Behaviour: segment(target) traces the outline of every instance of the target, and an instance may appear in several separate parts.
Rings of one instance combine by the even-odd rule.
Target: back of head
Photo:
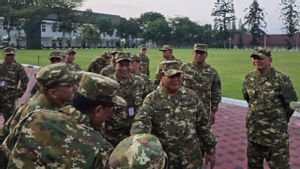
[[[129,137],[120,142],[116,147],[112,153],[109,159],[109,165],[111,169],[163,169],[166,164],[167,157],[165,153],[162,148],[162,146],[158,138],[150,134],[138,134]]]

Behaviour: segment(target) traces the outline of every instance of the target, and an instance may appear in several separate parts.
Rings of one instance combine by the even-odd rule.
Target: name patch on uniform
[[[5,82],[4,80],[0,80],[0,87],[4,87],[6,83]]]
[[[135,115],[134,108],[133,107],[129,107],[128,109],[128,113],[129,117],[134,116]]]

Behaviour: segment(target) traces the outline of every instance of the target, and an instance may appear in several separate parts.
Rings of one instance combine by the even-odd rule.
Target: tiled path
[[[217,138],[218,142],[216,150],[216,154],[217,162],[215,169],[246,169],[247,160],[246,155],[246,148],[247,142],[246,138],[245,117],[247,111],[245,107],[237,106],[230,104],[222,103],[217,114],[216,122],[213,126],[213,132]],[[300,169],[300,117],[293,116],[289,122],[290,144],[290,163],[292,169]],[[26,69],[28,75],[32,77],[36,71],[32,69]],[[28,99],[28,94],[25,94],[22,98],[18,100],[18,104]],[[0,114],[0,129],[3,124],[3,119]],[[32,87],[34,80],[30,80],[29,91]],[[267,165],[264,169],[268,169]]]

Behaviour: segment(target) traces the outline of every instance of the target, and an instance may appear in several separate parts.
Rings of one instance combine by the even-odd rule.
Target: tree
[[[122,38],[126,39],[126,43],[127,42],[125,46],[128,47],[135,47],[137,44],[136,45],[134,41],[133,43],[133,39],[137,38],[141,32],[140,26],[137,19],[131,18],[128,20],[124,18],[121,18],[119,23],[118,23],[116,27],[117,29],[117,34]]]
[[[176,18],[172,18],[170,22],[172,30],[171,34],[172,38],[177,44],[185,46],[188,46],[196,42],[196,38],[199,33],[199,31],[198,31],[200,28],[198,24],[194,22],[193,22],[187,17],[174,17]]]
[[[91,24],[83,24],[81,28],[81,37],[84,42],[85,42],[84,45],[88,47],[94,47],[101,41],[100,36],[100,32],[97,28],[97,27]]]
[[[252,39],[250,43],[252,46],[253,47],[258,46],[260,45],[260,41],[265,34],[265,32],[266,31],[262,30],[266,28],[266,23],[264,19],[264,16],[263,9],[260,8],[258,3],[257,0],[253,0],[253,2],[250,6],[250,7],[245,9],[246,13],[244,25],[248,25],[248,29],[251,31],[249,31],[252,36]]]
[[[170,35],[171,29],[168,22],[163,18],[159,18],[151,22],[148,22],[147,27],[145,27],[143,31],[142,36],[146,41],[153,41],[160,45],[168,43],[170,40]]]
[[[292,41],[296,32],[299,30],[299,15],[297,9],[296,0],[284,0],[279,4],[282,6],[281,10],[281,14],[280,18],[282,19],[283,23],[283,29],[286,35],[287,47],[289,49],[293,48],[292,47]]]
[[[233,2],[233,0],[217,0],[214,7],[211,15],[215,17],[214,21],[215,23],[215,28],[219,30],[223,36],[223,44],[225,49],[226,47],[226,41],[227,43],[229,36],[230,38],[230,33],[228,28],[231,26],[233,20],[234,22],[235,18],[235,12]]]
[[[109,18],[100,18],[97,22],[97,26],[100,31],[109,35],[113,35],[114,31],[114,26],[112,20]]]

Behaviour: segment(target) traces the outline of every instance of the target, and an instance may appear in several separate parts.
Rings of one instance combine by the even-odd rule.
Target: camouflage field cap
[[[63,59],[63,53],[59,51],[51,51],[49,55],[49,60],[53,59],[54,58]]]
[[[113,49],[110,53],[113,55],[114,55],[119,52],[123,52],[123,49],[119,47],[117,47]]]
[[[117,91],[120,87],[119,83],[112,79],[95,73],[85,72],[83,72],[82,75],[78,90],[78,94],[79,93],[83,96],[91,100],[98,101],[102,101],[111,102],[121,106],[126,106],[127,104],[126,102],[123,98],[116,95]]]
[[[14,55],[15,54],[15,50],[13,48],[9,47],[5,48],[4,47],[3,54],[6,55]]]
[[[255,57],[256,56],[262,58],[267,57],[271,57],[271,51],[270,50],[266,48],[265,48],[260,47],[256,48],[253,54],[252,53],[250,57]]]
[[[64,52],[67,54],[76,54],[76,53],[75,49],[71,48],[68,49]]]
[[[67,65],[64,63],[55,63],[57,64],[51,64],[43,67],[37,72],[36,77],[36,78],[40,87],[45,88],[43,89],[51,88],[59,86],[63,86],[72,84],[73,83],[77,80],[78,80],[79,75],[72,72],[68,70]]]
[[[194,47],[194,51],[201,51],[207,53],[207,45],[206,44],[202,44],[198,43],[199,44],[195,44]]]
[[[116,147],[112,153],[109,159],[109,165],[111,169],[162,169],[165,167],[165,163],[167,159],[166,155],[162,148],[162,146],[158,138],[150,134],[138,134],[129,137],[121,141]]]
[[[141,44],[139,47],[139,49],[147,49],[147,48],[146,44]]]
[[[294,110],[298,112],[300,112],[300,102],[291,101],[293,102],[290,103],[290,107]]]
[[[164,46],[160,49],[158,50],[162,51],[173,50],[172,46],[170,45],[162,45]]]
[[[140,57],[135,54],[131,57],[132,62],[133,61],[140,62],[141,61]]]
[[[160,63],[159,68],[160,72],[164,73],[167,76],[171,76],[179,73],[183,73],[182,72],[180,69],[180,62],[179,62],[175,60],[165,60],[161,62]]]
[[[115,61],[116,63],[122,61],[123,60],[127,60],[131,62],[132,60],[129,54],[128,56],[128,53],[120,52],[119,52],[115,55]]]

